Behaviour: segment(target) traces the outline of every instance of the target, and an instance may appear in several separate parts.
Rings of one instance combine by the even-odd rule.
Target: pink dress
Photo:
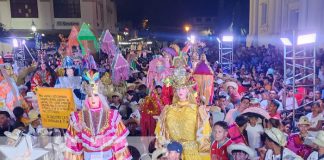
[[[132,159],[127,147],[128,144],[126,138],[129,132],[122,122],[121,117],[117,110],[103,109],[98,112],[102,115],[102,119],[100,123],[97,122],[99,118],[96,118],[98,113],[84,109],[84,110],[75,112],[71,115],[70,119],[69,126],[66,133],[66,141],[67,153],[65,158],[71,160],[88,160],[93,159],[118,160],[128,160]],[[102,124],[95,127],[98,132],[94,135],[91,129],[90,118],[91,112],[93,115],[93,120],[94,124]],[[100,127],[99,129],[96,127]]]

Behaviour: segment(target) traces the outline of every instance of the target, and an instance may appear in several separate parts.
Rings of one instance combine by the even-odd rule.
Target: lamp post
[[[185,30],[187,37],[188,35],[188,34],[191,29],[192,28],[188,25],[185,25],[184,28],[184,32]]]
[[[33,20],[32,19],[31,31],[32,30],[34,34],[37,30],[36,26]]]

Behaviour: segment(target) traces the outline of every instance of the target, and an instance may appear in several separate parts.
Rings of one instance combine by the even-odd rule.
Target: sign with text
[[[71,112],[75,111],[75,106],[73,97],[73,93],[71,89],[59,88],[38,88],[37,92],[37,96],[40,113],[43,127],[48,128],[62,128],[66,129],[68,127],[69,119]]]

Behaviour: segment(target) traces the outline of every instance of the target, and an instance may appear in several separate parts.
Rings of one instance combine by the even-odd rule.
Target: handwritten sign
[[[43,127],[48,128],[62,128],[66,129],[68,127],[69,117],[71,113],[75,110],[75,106],[73,97],[73,93],[71,89],[55,88],[38,88],[37,92],[37,96],[40,113]]]

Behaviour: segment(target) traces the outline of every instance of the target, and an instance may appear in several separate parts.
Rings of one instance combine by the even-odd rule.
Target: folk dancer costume
[[[55,86],[54,85],[54,78],[49,70],[49,68],[42,59],[41,62],[37,70],[33,76],[31,80],[31,90],[34,92],[37,87],[42,87],[45,85],[43,84],[47,84],[51,87]]]
[[[120,115],[117,110],[110,110],[108,104],[105,99],[103,95],[98,93],[98,88],[97,83],[91,83],[90,86],[86,86],[87,94],[83,109],[81,111],[73,112],[70,118],[69,126],[66,133],[66,141],[67,151],[65,155],[65,160],[128,160],[132,159],[127,147],[128,144],[126,138],[129,132],[123,123]]]
[[[214,73],[209,64],[207,61],[202,59],[196,66],[194,70],[193,75],[194,78],[197,83],[198,92],[199,96],[203,96],[206,98],[206,102],[209,104],[213,102],[214,90]],[[203,57],[204,53],[202,56]]]
[[[157,58],[155,59],[154,59],[149,63],[149,67],[147,77],[147,84],[146,82],[147,87],[151,90],[154,90],[155,86],[159,85],[162,86],[163,86],[163,80],[172,74],[171,70],[170,69],[170,65],[166,58]]]
[[[154,132],[156,125],[156,120],[152,117],[160,115],[162,109],[163,103],[162,105],[162,101],[156,90],[153,90],[149,96],[145,97],[144,101],[141,105],[140,107],[141,117],[140,121],[141,131],[141,136],[154,136]]]
[[[81,76],[74,76],[74,69],[73,60],[71,57],[67,56],[63,59],[63,68],[65,69],[66,75],[58,78],[54,87],[57,88],[71,88],[74,93],[73,95],[75,104],[77,108],[78,109],[82,109],[82,100],[77,96],[81,91],[80,92],[81,80],[82,80]],[[68,70],[72,72],[72,73],[67,74]],[[68,75],[71,74],[73,75]]]
[[[171,141],[176,141],[181,143],[184,149],[183,154],[183,160],[191,160],[210,159],[210,143],[209,139],[211,131],[211,129],[208,121],[209,117],[207,113],[203,107],[198,107],[195,98],[189,90],[194,85],[194,81],[190,80],[190,78],[187,74],[185,68],[175,70],[173,77],[173,87],[177,88],[179,93],[184,89],[189,89],[186,92],[187,100],[183,101],[178,100],[179,96],[174,96],[173,104],[165,107],[160,116],[158,120],[157,126],[155,131],[157,139],[158,146],[161,148]]]
[[[7,68],[11,66],[6,66],[1,65],[0,68],[0,106],[1,110],[3,110],[8,111],[13,117],[13,113],[12,112],[15,106],[20,106],[22,101],[22,97],[21,97],[15,82],[13,78],[11,78],[8,74],[9,68]]]

